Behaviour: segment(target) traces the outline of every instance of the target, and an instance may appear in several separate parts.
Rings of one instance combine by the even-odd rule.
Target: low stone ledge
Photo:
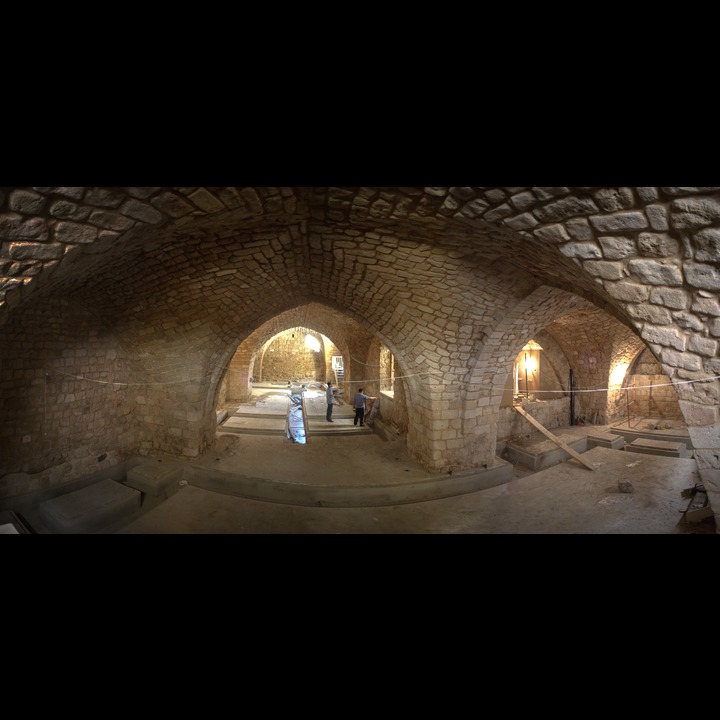
[[[688,453],[685,443],[649,439],[645,438],[637,438],[626,446],[626,450],[633,452],[682,458],[688,458]]]
[[[98,531],[109,524],[134,513],[141,506],[141,492],[110,479],[106,479],[82,489],[44,501],[39,507],[40,516],[50,529],[58,533],[78,533]]]
[[[587,448],[588,450],[594,447],[604,447],[621,450],[625,447],[625,437],[611,433],[601,432],[596,432],[588,433],[587,438]]]
[[[153,461],[142,463],[129,470],[127,474],[126,485],[154,497],[158,497],[164,494],[173,486],[178,484],[183,477],[183,468],[182,464],[165,461]]]

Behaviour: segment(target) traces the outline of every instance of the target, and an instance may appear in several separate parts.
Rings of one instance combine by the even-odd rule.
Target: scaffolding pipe
[[[530,400],[529,399],[528,375],[527,364],[527,351],[524,356],[525,360],[524,362],[525,370],[525,375],[526,395],[526,399]]]

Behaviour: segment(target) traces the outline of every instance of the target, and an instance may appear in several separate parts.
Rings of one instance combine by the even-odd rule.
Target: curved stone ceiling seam
[[[530,188],[510,196],[510,207],[519,206],[518,197],[523,197],[523,209],[527,212],[530,207],[536,217],[545,222],[570,220],[581,214],[622,211],[641,204],[635,197],[634,192],[646,203],[658,190],[644,189],[581,188],[579,197],[564,197],[572,190],[568,188]],[[429,215],[443,196],[449,196],[453,190],[439,188],[425,189],[411,189],[397,197],[398,189],[371,189],[368,194],[387,205],[393,197],[408,211],[404,213],[418,223],[430,220]],[[462,217],[489,217],[488,212],[506,207],[504,201],[508,196],[505,190],[496,188],[484,189],[471,189],[473,197],[466,193],[465,206],[473,210],[468,213],[457,213]],[[687,200],[675,200],[675,209],[685,225],[694,223],[693,212],[712,220],[715,206],[708,198],[694,203]],[[197,213],[210,212],[224,206],[210,202],[208,189],[191,188],[165,189],[165,192],[181,192],[196,203]],[[275,212],[288,209],[283,203],[281,190],[264,188],[250,191],[264,197],[259,201],[264,211]],[[346,199],[352,195],[352,191],[330,188],[324,193],[333,212],[339,212],[347,207]],[[691,188],[662,188],[663,192],[682,198],[700,190]],[[97,194],[104,189],[90,188],[85,196],[97,203]],[[508,213],[504,208],[501,214],[495,213],[494,219],[507,223]],[[538,238],[528,233],[527,242],[536,242]],[[118,207],[118,200],[114,198],[108,205]],[[133,206],[134,215],[142,215],[138,207]],[[198,217],[192,216],[193,227],[197,227]],[[384,217],[376,206],[374,216]],[[716,188],[701,188],[705,192],[715,192]],[[339,203],[332,200],[335,196],[343,196]],[[547,244],[538,247],[547,253]],[[285,189],[286,195],[293,195],[293,191]],[[613,225],[599,224],[598,229]],[[592,219],[600,214],[590,217],[597,226],[599,221]],[[628,215],[628,222],[634,216]],[[589,278],[580,278],[589,282]]]

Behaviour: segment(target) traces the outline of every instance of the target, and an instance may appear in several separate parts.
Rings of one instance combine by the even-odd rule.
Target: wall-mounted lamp
[[[525,392],[526,398],[529,398],[529,374],[535,375],[538,371],[539,365],[539,351],[544,349],[538,343],[531,339],[522,349],[521,353],[522,357],[522,361],[525,378]],[[519,376],[520,354],[516,360],[515,373],[515,394],[519,394]],[[533,378],[534,381],[538,378]]]
[[[538,343],[533,340],[530,340],[523,348],[523,350],[543,350],[543,349]]]

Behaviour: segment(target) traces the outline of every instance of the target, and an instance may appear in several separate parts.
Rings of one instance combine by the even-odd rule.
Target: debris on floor
[[[682,489],[682,497],[690,497],[690,501],[686,509],[680,511],[683,515],[685,521],[690,522],[699,522],[703,520],[714,516],[713,511],[709,504],[709,499],[703,483],[697,483],[691,488]]]
[[[624,493],[632,493],[634,490],[632,482],[628,480],[618,480],[618,486],[619,492]]]

